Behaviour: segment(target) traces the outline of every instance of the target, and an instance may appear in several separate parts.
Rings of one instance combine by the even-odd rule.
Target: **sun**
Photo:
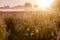
[[[55,1],[53,0],[36,0],[36,3],[38,6],[39,7],[42,9],[50,8],[52,3]]]

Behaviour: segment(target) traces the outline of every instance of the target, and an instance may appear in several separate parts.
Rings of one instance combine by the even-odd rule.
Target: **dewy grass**
[[[6,36],[6,39],[11,40],[55,40],[60,39],[57,37],[60,37],[58,34],[60,30],[58,28],[60,18],[58,17],[57,13],[51,13],[51,14],[48,12],[15,12],[17,13],[13,12],[1,12],[0,13],[2,13],[1,16],[2,16],[1,19],[3,19],[4,22],[2,23],[4,24],[2,25],[3,27],[0,27],[1,33],[0,31],[1,36],[0,34],[1,37],[0,38],[1,40],[5,40],[5,38]],[[5,33],[8,33],[10,35],[5,35]],[[6,27],[4,26],[3,25],[4,25],[6,25]],[[58,30],[59,30],[59,31],[58,32]],[[3,36],[2,37],[2,35],[3,35]]]

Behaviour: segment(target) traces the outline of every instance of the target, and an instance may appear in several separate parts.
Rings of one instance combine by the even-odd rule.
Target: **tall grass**
[[[9,16],[9,15],[7,15],[7,17],[4,19],[5,25],[7,25],[5,29],[7,33],[8,32],[10,35],[7,35],[9,37],[7,38],[8,40],[59,40],[59,37],[58,34],[60,30],[58,29],[60,25],[60,21],[59,22],[60,18],[59,15],[57,13],[50,13],[50,12],[19,12],[19,13],[16,13],[16,16]],[[8,14],[8,13],[5,13]],[[3,13],[4,14],[4,13]],[[11,14],[12,15],[12,14]],[[9,17],[8,16],[9,16]],[[59,30],[59,31],[58,31]]]

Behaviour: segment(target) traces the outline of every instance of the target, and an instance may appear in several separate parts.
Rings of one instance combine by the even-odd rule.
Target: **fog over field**
[[[29,8],[12,8],[2,9],[4,8],[0,9],[0,11],[40,11],[42,9],[38,8],[31,8],[27,7]]]

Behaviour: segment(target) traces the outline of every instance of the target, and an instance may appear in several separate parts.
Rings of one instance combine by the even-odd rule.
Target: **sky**
[[[33,4],[35,4],[35,1],[33,0],[0,0],[0,6],[8,5],[11,6],[22,5],[24,5],[25,2],[29,2]]]

